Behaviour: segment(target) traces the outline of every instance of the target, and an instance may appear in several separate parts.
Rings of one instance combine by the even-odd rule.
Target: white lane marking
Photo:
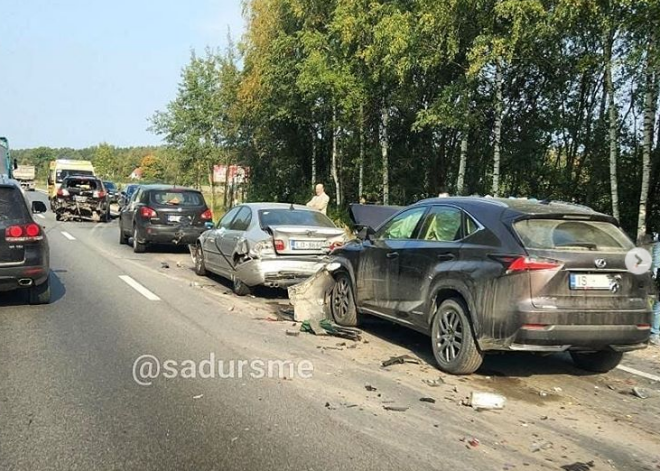
[[[141,294],[146,298],[152,301],[158,301],[161,299],[153,293],[136,281],[129,276],[125,275],[120,275],[119,278]]]
[[[76,240],[76,238],[72,236],[72,235],[67,232],[63,231],[61,231],[61,234],[66,238],[69,240]]]
[[[42,214],[36,214],[37,217],[41,219],[46,219],[46,217]]]
[[[616,368],[628,373],[649,379],[655,381],[660,382],[660,376],[658,376],[651,374],[623,365],[620,365]]]

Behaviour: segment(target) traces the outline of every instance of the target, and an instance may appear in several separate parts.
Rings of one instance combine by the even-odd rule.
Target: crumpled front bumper
[[[318,272],[327,262],[327,257],[323,256],[317,257],[280,257],[269,259],[252,259],[241,264],[236,267],[235,276],[249,286],[263,285],[273,287],[286,287],[294,285],[303,281]]]

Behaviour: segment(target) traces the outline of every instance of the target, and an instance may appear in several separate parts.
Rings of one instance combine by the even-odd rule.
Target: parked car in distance
[[[99,220],[105,222],[110,221],[110,206],[108,194],[101,180],[94,176],[80,175],[71,175],[63,179],[51,203],[52,208],[58,221],[74,219],[81,220]]]
[[[103,181],[103,184],[108,194],[110,204],[118,203],[119,197],[119,192],[114,182],[108,181]]]
[[[255,286],[286,287],[297,283],[309,277],[322,267],[328,252],[346,242],[344,231],[336,226],[326,215],[305,206],[280,203],[249,203],[234,207],[219,221],[215,228],[202,234],[191,249],[196,273],[201,276],[211,272],[232,280],[234,293],[247,296]]]
[[[620,363],[623,352],[645,347],[649,338],[651,315],[647,297],[650,289],[650,274],[637,275],[626,270],[625,256],[635,246],[612,217],[573,204],[511,199],[459,197],[425,200],[399,211],[376,229],[365,228],[359,238],[332,253],[341,268],[334,272],[336,283],[331,296],[331,313],[338,324],[355,326],[361,314],[373,314],[430,335],[433,353],[441,370],[456,374],[469,374],[478,369],[485,353],[492,351],[569,352],[578,367],[604,373]]]
[[[137,184],[129,184],[123,189],[119,193],[118,203],[120,208],[126,205],[133,195],[141,185]]]
[[[47,238],[41,226],[34,221],[31,213],[43,213],[47,211],[46,205],[40,201],[35,201],[30,204],[26,198],[17,181],[0,176],[0,293],[22,289],[29,290],[29,304],[46,304],[50,302],[49,267],[49,247]]]
[[[135,253],[144,253],[150,244],[175,245],[183,245],[194,244],[198,237],[212,226],[212,212],[208,207],[201,192],[197,190],[169,185],[141,185],[134,193],[129,202],[121,208],[119,219],[119,244],[126,244],[131,240]]]

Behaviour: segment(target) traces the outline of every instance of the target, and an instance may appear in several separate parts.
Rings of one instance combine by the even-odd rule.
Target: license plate
[[[180,222],[182,216],[180,215],[171,215],[169,216],[168,217],[168,221],[171,222]]]
[[[324,248],[324,241],[304,241],[292,240],[291,245],[293,250],[318,250]]]
[[[87,201],[87,197],[83,196],[74,195],[74,201],[81,202],[85,202]]]
[[[570,289],[575,290],[610,290],[614,281],[610,276],[599,274],[582,274],[570,273]]]

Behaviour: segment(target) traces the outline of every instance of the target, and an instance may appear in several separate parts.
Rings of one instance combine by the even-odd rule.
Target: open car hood
[[[398,206],[388,206],[368,204],[351,204],[349,208],[350,216],[357,229],[364,227],[369,227],[376,229],[392,216],[404,207]]]

